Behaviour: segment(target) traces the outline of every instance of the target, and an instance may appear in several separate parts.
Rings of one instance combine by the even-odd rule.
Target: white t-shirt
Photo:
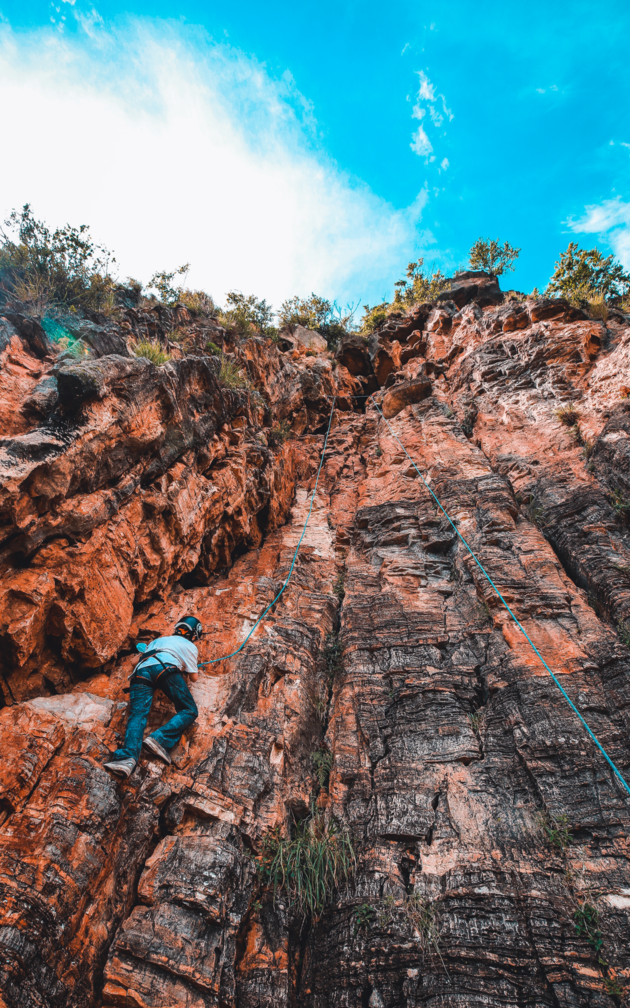
[[[159,648],[160,644],[166,646],[172,653],[156,651],[156,655],[167,665],[176,665],[184,672],[190,674],[197,674],[198,649],[192,642],[179,635],[158,637],[149,644],[149,649],[153,651]],[[156,665],[161,666],[153,655],[146,659],[141,659],[136,668],[136,672],[142,668],[147,669]]]

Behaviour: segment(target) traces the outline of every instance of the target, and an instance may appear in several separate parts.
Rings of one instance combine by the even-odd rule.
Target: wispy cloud
[[[412,111],[412,117],[422,121],[428,112],[431,122],[437,127],[441,127],[445,119],[452,120],[453,114],[446,104],[443,94],[436,94],[435,86],[423,71],[418,71],[419,81],[419,88],[416,101]],[[424,156],[427,163],[435,160],[433,145],[422,123],[412,135],[411,149],[420,156]]]
[[[620,197],[603,201],[599,204],[585,206],[585,214],[577,220],[569,220],[567,223],[571,230],[577,233],[587,233],[596,234],[606,240],[626,269],[630,268],[630,202],[624,202]]]
[[[0,122],[16,153],[0,159],[1,214],[26,202],[50,224],[89,223],[96,238],[115,251],[122,272],[146,281],[153,271],[192,262],[188,282],[221,297],[233,287],[265,297],[277,305],[287,296],[315,291],[342,299],[375,299],[418,247],[418,223],[428,194],[423,189],[411,206],[397,210],[358,180],[343,172],[319,145],[314,110],[288,73],[276,80],[257,59],[209,38],[204,31],[176,23],[137,19],[115,26],[106,25],[93,8],[77,11],[78,4],[64,9],[73,19],[73,32],[59,26],[17,34],[6,23],[0,26]]]

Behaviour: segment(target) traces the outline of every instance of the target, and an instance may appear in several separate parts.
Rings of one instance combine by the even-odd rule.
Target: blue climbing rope
[[[323,464],[335,406],[335,397],[333,397],[332,405],[327,429],[314,487],[311,498],[310,506],[302,532],[294,553],[288,574],[279,592],[254,624],[240,646],[233,652],[219,658],[199,663],[199,667],[220,662],[235,656],[243,649],[256,629],[273,606],[284,592],[290,580],[301,544],[304,537],[311,514],[316,493],[320,474]]]
[[[377,403],[372,399],[373,404],[385,422],[391,434],[400,445],[427,489],[453,529],[455,533],[493,589],[503,605],[542,663],[556,685],[611,768],[626,790],[630,795],[630,786],[598,740],[593,732],[562,686],[558,679],[544,659],[495,584],[492,579],[445,510],[440,501],[407,451],[403,443],[393,430]]]

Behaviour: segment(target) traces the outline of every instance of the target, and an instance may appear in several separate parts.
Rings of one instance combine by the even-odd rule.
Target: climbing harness
[[[235,656],[243,649],[260,623],[282,595],[289,583],[297,557],[311,514],[316,493],[320,474],[322,468],[334,411],[336,397],[332,397],[332,406],[325,438],[309,509],[303,529],[294,553],[288,574],[279,592],[257,620],[252,627],[242,643],[234,652],[216,659],[199,663],[199,667],[217,663]]]
[[[399,444],[421,479],[423,483],[446,518],[460,540],[491,586],[516,625],[523,634],[534,652],[540,660],[556,685],[611,768],[630,795],[630,786],[598,740],[548,665],[508,604],[494,582],[443,507],[440,501],[425,479],[418,467],[410,456],[401,440],[395,433],[376,402],[372,400],[375,407],[385,422],[391,434]]]

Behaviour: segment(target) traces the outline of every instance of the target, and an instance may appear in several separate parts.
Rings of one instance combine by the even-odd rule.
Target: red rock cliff
[[[378,411],[357,397],[374,391],[384,415],[622,773],[630,782],[630,324],[617,312],[603,325],[560,301],[502,302],[495,284],[477,278],[405,316],[392,317],[368,340],[349,336],[336,355],[255,338],[223,346],[248,371],[254,390],[225,388],[214,358],[183,354],[161,367],[127,356],[126,337],[160,323],[131,311],[125,326],[92,327],[93,360],[80,363],[54,360],[38,322],[16,314],[0,320],[1,358],[2,666],[0,848],[0,1003],[9,1008],[264,1008],[610,1006],[621,1004],[630,980],[630,799],[440,513]],[[192,689],[201,713],[167,767],[144,756],[129,782],[122,784],[101,767],[124,730],[127,679],[134,643],[169,629],[183,612],[195,612],[207,627],[202,660],[232,652],[283,584],[305,519],[333,393],[339,397],[313,511],[289,587],[241,654],[206,668]],[[316,804],[320,818],[351,830],[357,868],[320,915],[301,916],[282,890],[274,894],[255,865],[264,837],[277,826],[287,837]],[[316,776],[315,752],[329,751],[330,773]],[[164,697],[153,705],[151,728],[169,713]],[[294,432],[288,441],[276,434],[280,423]]]

